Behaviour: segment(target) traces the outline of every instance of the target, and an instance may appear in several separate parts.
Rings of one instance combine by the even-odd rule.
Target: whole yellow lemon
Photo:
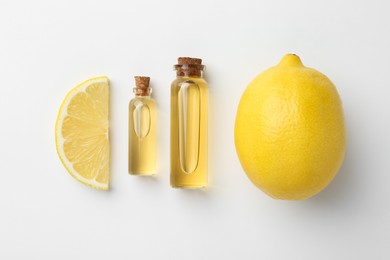
[[[298,200],[309,198],[322,190],[330,183],[337,173],[343,161],[346,147],[346,135],[341,100],[335,87],[326,76],[315,70],[304,66],[297,55],[287,54],[278,65],[267,70],[256,77],[249,85],[241,98],[238,108],[235,125],[235,146],[242,166],[250,180],[259,188],[272,197],[277,199]]]

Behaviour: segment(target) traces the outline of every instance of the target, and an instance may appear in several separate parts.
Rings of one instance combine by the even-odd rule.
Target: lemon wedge
[[[57,153],[63,164],[71,176],[82,183],[97,189],[108,190],[110,177],[109,170],[110,149],[109,136],[109,82],[107,77],[103,76],[90,79],[80,84],[70,91],[63,101],[59,111],[56,123],[55,132]]]

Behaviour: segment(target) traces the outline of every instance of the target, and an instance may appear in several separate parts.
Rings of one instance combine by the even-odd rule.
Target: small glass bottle
[[[170,182],[172,187],[179,188],[201,188],[206,187],[208,183],[207,164],[207,116],[208,86],[202,75],[204,67],[200,58],[178,57],[178,64],[174,66],[176,71],[177,77],[172,83],[171,88],[171,171]]]
[[[129,102],[129,126],[128,161],[128,170],[129,174],[142,175],[152,175],[156,173],[156,103],[151,97],[152,90],[149,86],[150,77],[135,76],[136,87],[134,89],[135,97]]]

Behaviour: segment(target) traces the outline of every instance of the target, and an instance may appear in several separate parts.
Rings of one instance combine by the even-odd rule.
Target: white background
[[[0,119],[0,259],[321,259],[390,259],[390,157],[389,135],[390,87],[390,6],[388,1],[275,1],[182,1],[13,1],[0,1]],[[301,56],[303,63],[324,73],[335,83],[343,100],[348,136],[346,157],[340,173],[325,191],[306,201],[280,201],[269,198],[249,182],[240,165],[234,149],[233,129],[237,104],[246,86],[258,73],[275,64],[287,53],[295,53]],[[98,75],[108,75],[111,81],[111,129],[112,155],[111,159],[112,189],[108,192],[93,190],[71,178],[61,164],[55,151],[54,126],[58,109],[67,91],[84,80]],[[210,187],[202,191],[173,189],[169,187],[169,104],[170,82],[176,77],[172,68],[178,56],[203,57],[210,86],[209,169]],[[159,109],[159,172],[155,179],[127,175],[127,105],[132,95],[133,75],[149,75]]]

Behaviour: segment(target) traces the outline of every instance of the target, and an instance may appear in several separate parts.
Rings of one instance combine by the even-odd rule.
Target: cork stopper
[[[135,94],[139,96],[145,96],[150,94],[150,90],[149,85],[150,81],[150,77],[142,76],[135,76],[135,82],[136,86],[134,90]]]
[[[202,59],[198,58],[184,57],[179,57],[178,60],[178,64],[182,65],[185,64],[190,65],[188,64],[201,65],[202,63]]]
[[[204,68],[204,65],[202,65],[202,59],[198,58],[186,57],[179,57],[178,60],[178,64],[174,66],[177,71],[177,76],[179,76],[184,77],[182,76],[191,77],[200,77],[202,76],[202,72]]]

